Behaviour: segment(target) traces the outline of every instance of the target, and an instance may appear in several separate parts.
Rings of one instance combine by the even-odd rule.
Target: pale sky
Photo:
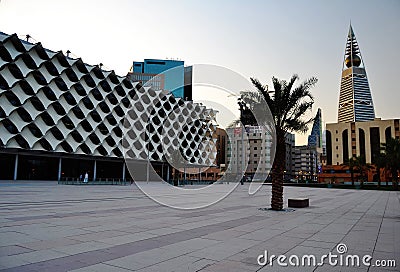
[[[400,118],[400,89],[396,81],[399,77],[400,49],[400,0],[368,1],[290,1],[286,0],[268,1],[230,1],[226,0],[210,1],[163,1],[159,0],[145,1],[112,0],[108,1],[70,0],[66,1],[48,0],[0,0],[0,31],[10,34],[17,33],[21,37],[28,34],[51,50],[69,50],[77,57],[90,64],[103,63],[106,69],[112,69],[124,76],[129,70],[134,60],[141,61],[145,58],[178,58],[185,61],[185,65],[200,64],[212,64],[225,67],[241,74],[246,78],[255,77],[270,85],[272,76],[288,80],[294,72],[304,79],[315,76],[320,80],[312,92],[316,98],[312,115],[316,113],[318,107],[322,108],[324,123],[336,122],[341,70],[350,19],[360,47],[366,68],[377,116],[383,119]],[[195,93],[194,97],[199,100],[213,100],[208,94]],[[306,144],[306,136],[297,136],[296,144]]]

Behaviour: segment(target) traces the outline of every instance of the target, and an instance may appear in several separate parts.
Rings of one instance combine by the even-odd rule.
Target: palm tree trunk
[[[397,169],[396,169],[392,171],[392,186],[395,191],[399,190],[398,189],[398,178],[397,178],[398,176]]]
[[[353,170],[349,171],[351,172],[351,178],[352,186],[354,186],[354,171]]]
[[[361,184],[361,188],[364,184],[364,173],[362,169],[360,169]]]
[[[381,180],[380,173],[381,175],[380,169],[382,168],[378,167],[377,168],[377,176],[378,174],[377,178],[378,184],[378,188],[382,187],[381,186]]]
[[[283,179],[284,173],[286,152],[285,139],[285,134],[283,130],[277,129],[276,131],[277,143],[275,157],[273,165],[272,174],[272,187],[271,210],[283,210]]]

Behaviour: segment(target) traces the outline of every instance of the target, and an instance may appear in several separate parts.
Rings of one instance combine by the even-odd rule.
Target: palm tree
[[[363,156],[359,156],[355,158],[357,162],[356,164],[356,168],[360,174],[361,182],[361,186],[363,185],[366,178],[367,178],[366,173],[368,170],[372,169],[372,168],[371,164],[367,163],[366,162],[365,158]]]
[[[372,166],[368,163],[366,163],[365,158],[362,156],[358,156],[356,157],[350,157],[343,165],[349,168],[350,174],[351,174],[351,178],[352,186],[354,186],[354,173],[359,173],[358,179],[362,178],[361,179],[361,184],[362,186],[365,178],[365,174],[367,170],[372,168]]]
[[[296,74],[288,81],[284,80],[280,80],[273,76],[272,80],[274,91],[268,92],[268,86],[262,84],[257,78],[251,78],[252,83],[256,87],[257,93],[253,92],[242,92],[241,99],[250,105],[252,101],[256,101],[257,95],[261,96],[267,103],[272,115],[274,121],[276,136],[276,143],[275,158],[273,163],[271,176],[272,178],[272,187],[271,210],[283,210],[283,184],[285,165],[285,155],[286,151],[285,140],[285,134],[289,132],[300,132],[304,133],[308,130],[308,126],[313,120],[313,118],[304,120],[303,117],[312,107],[314,101],[309,89],[313,87],[318,81],[315,77],[308,79],[301,83],[296,87],[293,86],[299,78]]]
[[[391,172],[392,178],[392,184],[394,189],[398,191],[398,172],[400,169],[400,139],[390,138],[386,141],[387,142],[382,144],[382,147],[386,164],[386,168]]]
[[[375,163],[377,174],[378,189],[381,185],[381,169],[384,169],[386,165],[385,154],[381,153],[380,153],[378,157],[376,159]]]
[[[354,185],[354,175],[357,163],[356,159],[354,157],[350,157],[349,160],[345,161],[343,165],[346,167],[348,167],[351,175],[351,181],[353,187]]]

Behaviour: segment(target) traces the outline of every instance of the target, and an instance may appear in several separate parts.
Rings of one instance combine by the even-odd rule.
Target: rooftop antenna
[[[31,37],[28,33],[26,36],[26,41],[29,42],[29,40]]]
[[[68,50],[66,52],[67,57],[69,57],[69,56],[71,52],[72,51]]]

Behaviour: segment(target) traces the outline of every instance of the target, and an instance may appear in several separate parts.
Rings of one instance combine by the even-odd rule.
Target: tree
[[[257,102],[257,96],[262,96],[267,103],[272,115],[274,121],[276,136],[276,151],[271,173],[272,181],[272,189],[271,208],[274,210],[283,210],[283,184],[285,165],[285,155],[286,151],[285,140],[285,134],[289,132],[300,132],[304,133],[308,130],[308,126],[313,120],[313,118],[305,120],[303,118],[306,113],[311,110],[314,102],[313,97],[309,90],[317,83],[317,79],[313,77],[304,81],[296,87],[293,86],[299,78],[296,74],[288,81],[279,79],[275,77],[272,78],[273,87],[274,91],[268,92],[268,85],[263,85],[257,78],[251,78],[252,83],[256,88],[257,92],[242,92],[241,99],[249,104]]]
[[[380,153],[378,157],[376,159],[375,163],[377,174],[378,189],[381,185],[381,169],[384,169],[386,166],[385,154],[381,153]]]
[[[365,179],[365,175],[367,171],[367,170],[372,168],[370,164],[366,163],[365,158],[362,156],[359,156],[355,157],[350,157],[343,165],[349,168],[350,174],[351,174],[351,178],[352,186],[354,186],[354,175],[355,173],[359,173],[359,178],[361,178],[361,182],[362,186]]]
[[[356,158],[356,162],[357,160],[356,167],[357,171],[360,173],[361,183],[361,185],[363,185],[365,180],[366,180],[366,174],[368,170],[372,169],[372,168],[371,164],[367,163],[366,162],[365,158],[363,156],[359,156],[357,157]]]
[[[392,184],[394,189],[398,191],[398,172],[400,169],[400,139],[390,138],[386,141],[387,142],[382,144],[382,150],[384,155],[384,159],[386,167],[391,173],[392,177]]]
[[[351,157],[350,156],[349,160],[346,161],[343,165],[349,168],[349,169],[351,176],[351,181],[353,187],[354,185],[354,176],[356,165],[357,162],[356,162],[355,158]]]

